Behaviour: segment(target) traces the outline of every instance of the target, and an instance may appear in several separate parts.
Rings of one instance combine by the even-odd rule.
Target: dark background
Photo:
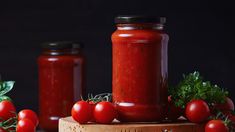
[[[169,84],[174,86],[181,78],[183,73],[187,73],[199,70],[206,80],[210,80],[214,83],[229,90],[234,101],[235,99],[234,87],[235,85],[235,73],[234,32],[235,16],[232,2],[224,1],[213,1],[211,2],[203,0],[191,1],[185,0],[181,1],[171,0],[110,0],[73,0],[75,1],[66,0],[62,2],[57,0],[23,1],[25,0],[11,1],[0,1],[0,72],[4,80],[16,80],[15,89],[9,94],[13,99],[18,109],[29,108],[37,110],[38,106],[38,95],[37,66],[36,60],[40,53],[40,43],[47,41],[70,40],[80,40],[85,44],[84,53],[87,59],[87,88],[89,93],[94,93],[111,92],[111,43],[110,38],[111,34],[115,29],[113,19],[116,15],[123,14],[147,14],[163,16],[167,16],[166,30],[170,37],[169,48]]]

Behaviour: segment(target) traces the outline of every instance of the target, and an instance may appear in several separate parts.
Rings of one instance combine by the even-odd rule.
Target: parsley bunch
[[[203,79],[199,72],[195,71],[194,73],[190,73],[187,75],[183,75],[183,80],[175,87],[169,88],[169,93],[174,101],[176,106],[183,108],[185,108],[186,104],[192,100],[197,99],[201,99],[207,102],[209,106],[211,106],[215,103],[224,103],[225,101],[225,97],[228,96],[228,91],[225,90],[216,85],[211,84],[209,81],[203,81]]]

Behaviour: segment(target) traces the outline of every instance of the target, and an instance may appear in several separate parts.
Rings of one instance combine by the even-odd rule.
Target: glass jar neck
[[[75,48],[73,49],[44,49],[42,53],[44,55],[58,56],[59,55],[76,55],[80,54],[80,49]]]
[[[117,24],[117,29],[120,30],[132,30],[141,29],[139,30],[144,29],[149,29],[158,30],[162,30],[164,29],[164,25],[163,24],[151,23],[140,23],[138,24]]]

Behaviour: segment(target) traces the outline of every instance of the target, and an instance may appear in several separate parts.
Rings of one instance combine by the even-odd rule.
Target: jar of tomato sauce
[[[48,132],[58,132],[58,122],[59,118],[71,115],[71,109],[75,101],[79,100],[84,93],[84,58],[82,54],[81,49],[82,45],[78,43],[70,42],[54,42],[50,43],[44,43],[42,46],[43,50],[41,54],[38,59],[39,77],[39,115],[41,128]]]
[[[119,16],[114,19],[117,25],[117,29],[112,35],[112,79],[113,101],[115,104],[118,111],[118,119],[121,121],[128,122],[132,121],[136,122],[149,121],[158,121],[163,119],[167,110],[166,108],[167,98],[167,78],[168,74],[167,67],[167,56],[168,36],[163,29],[165,21],[165,18],[161,18],[152,16]]]

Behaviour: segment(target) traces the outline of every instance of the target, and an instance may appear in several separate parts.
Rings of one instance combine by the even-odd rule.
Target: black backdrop
[[[80,40],[85,44],[84,53],[87,59],[87,88],[89,93],[111,92],[111,43],[110,38],[111,34],[115,29],[113,18],[119,14],[149,14],[163,16],[167,16],[166,30],[170,36],[169,49],[169,83],[172,85],[181,79],[183,73],[193,72],[195,70],[199,70],[206,80],[210,80],[218,85],[228,89],[231,93],[232,98],[235,100],[234,88],[235,84],[234,78],[235,72],[234,34],[235,15],[234,13],[233,4],[225,1],[211,2],[204,0],[191,1],[185,0],[181,1],[167,0],[96,0],[73,0],[75,1],[66,0],[62,2],[57,0],[51,0],[29,1],[20,0],[16,1],[1,1],[0,6],[0,72],[4,80],[16,80],[15,88],[9,95],[13,98],[18,109],[27,108],[38,109],[38,97],[37,66],[36,61],[37,57],[40,53],[40,43],[47,41],[60,40]]]

